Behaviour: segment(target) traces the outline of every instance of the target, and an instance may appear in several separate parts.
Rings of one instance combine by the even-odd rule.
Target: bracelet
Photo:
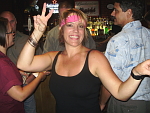
[[[134,78],[136,80],[142,80],[146,77],[150,77],[147,75],[139,75],[141,76],[137,75],[133,75],[135,74],[131,71],[131,75],[133,79]],[[132,70],[133,70],[133,69],[132,68]]]
[[[137,80],[141,80],[144,79],[144,76],[140,75],[141,76],[134,75],[132,71],[131,72],[132,79],[133,78]]]
[[[32,47],[36,48],[38,44],[31,36],[28,40],[28,42]]]

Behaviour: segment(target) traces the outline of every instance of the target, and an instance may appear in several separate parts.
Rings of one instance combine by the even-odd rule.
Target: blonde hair
[[[67,17],[72,14],[74,14],[78,16],[83,20],[84,20],[85,24],[87,24],[87,15],[82,12],[81,10],[73,8],[66,10],[63,14],[61,19],[60,17],[60,23],[64,20],[66,22]],[[59,41],[60,45],[64,45],[65,41],[64,43],[64,35],[63,37],[64,31],[64,26],[60,27],[59,37]],[[84,37],[85,36],[82,42],[83,45],[85,45],[85,40],[87,40],[87,32],[85,27]]]

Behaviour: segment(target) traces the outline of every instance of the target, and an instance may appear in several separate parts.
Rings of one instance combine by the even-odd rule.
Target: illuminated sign
[[[54,9],[54,12],[52,13],[59,13],[58,8],[59,4],[57,3],[55,4],[47,4],[47,8],[52,9]]]

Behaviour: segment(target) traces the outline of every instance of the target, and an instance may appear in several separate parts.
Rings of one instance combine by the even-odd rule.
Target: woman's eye
[[[66,24],[67,27],[72,27],[72,24]]]
[[[84,28],[84,25],[80,25],[79,28]]]

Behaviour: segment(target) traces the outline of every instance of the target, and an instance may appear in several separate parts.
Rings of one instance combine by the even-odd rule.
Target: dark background
[[[16,16],[18,24],[17,23],[17,28],[18,30],[23,32],[25,31],[25,27],[22,26],[27,25],[27,20],[29,13],[25,13],[24,11],[25,9],[30,7],[31,3],[36,0],[0,0],[0,14],[3,11],[10,11]],[[99,16],[102,17],[110,17],[110,13],[113,11],[109,9],[107,9],[107,5],[109,4],[113,4],[114,0],[98,0],[99,2],[99,12],[100,12]],[[38,1],[37,4],[40,8],[41,10],[44,2],[48,3],[52,3],[52,0],[37,0]],[[58,14],[53,14],[53,15],[48,22],[49,27],[54,21],[54,19],[58,19]],[[144,0],[145,4],[146,7],[145,12],[148,10],[150,10],[150,0]],[[32,13],[30,15],[32,16],[39,13],[32,11]],[[93,1],[91,0],[77,0],[80,1]],[[64,0],[57,0],[58,3]],[[53,27],[52,25],[51,27]]]

